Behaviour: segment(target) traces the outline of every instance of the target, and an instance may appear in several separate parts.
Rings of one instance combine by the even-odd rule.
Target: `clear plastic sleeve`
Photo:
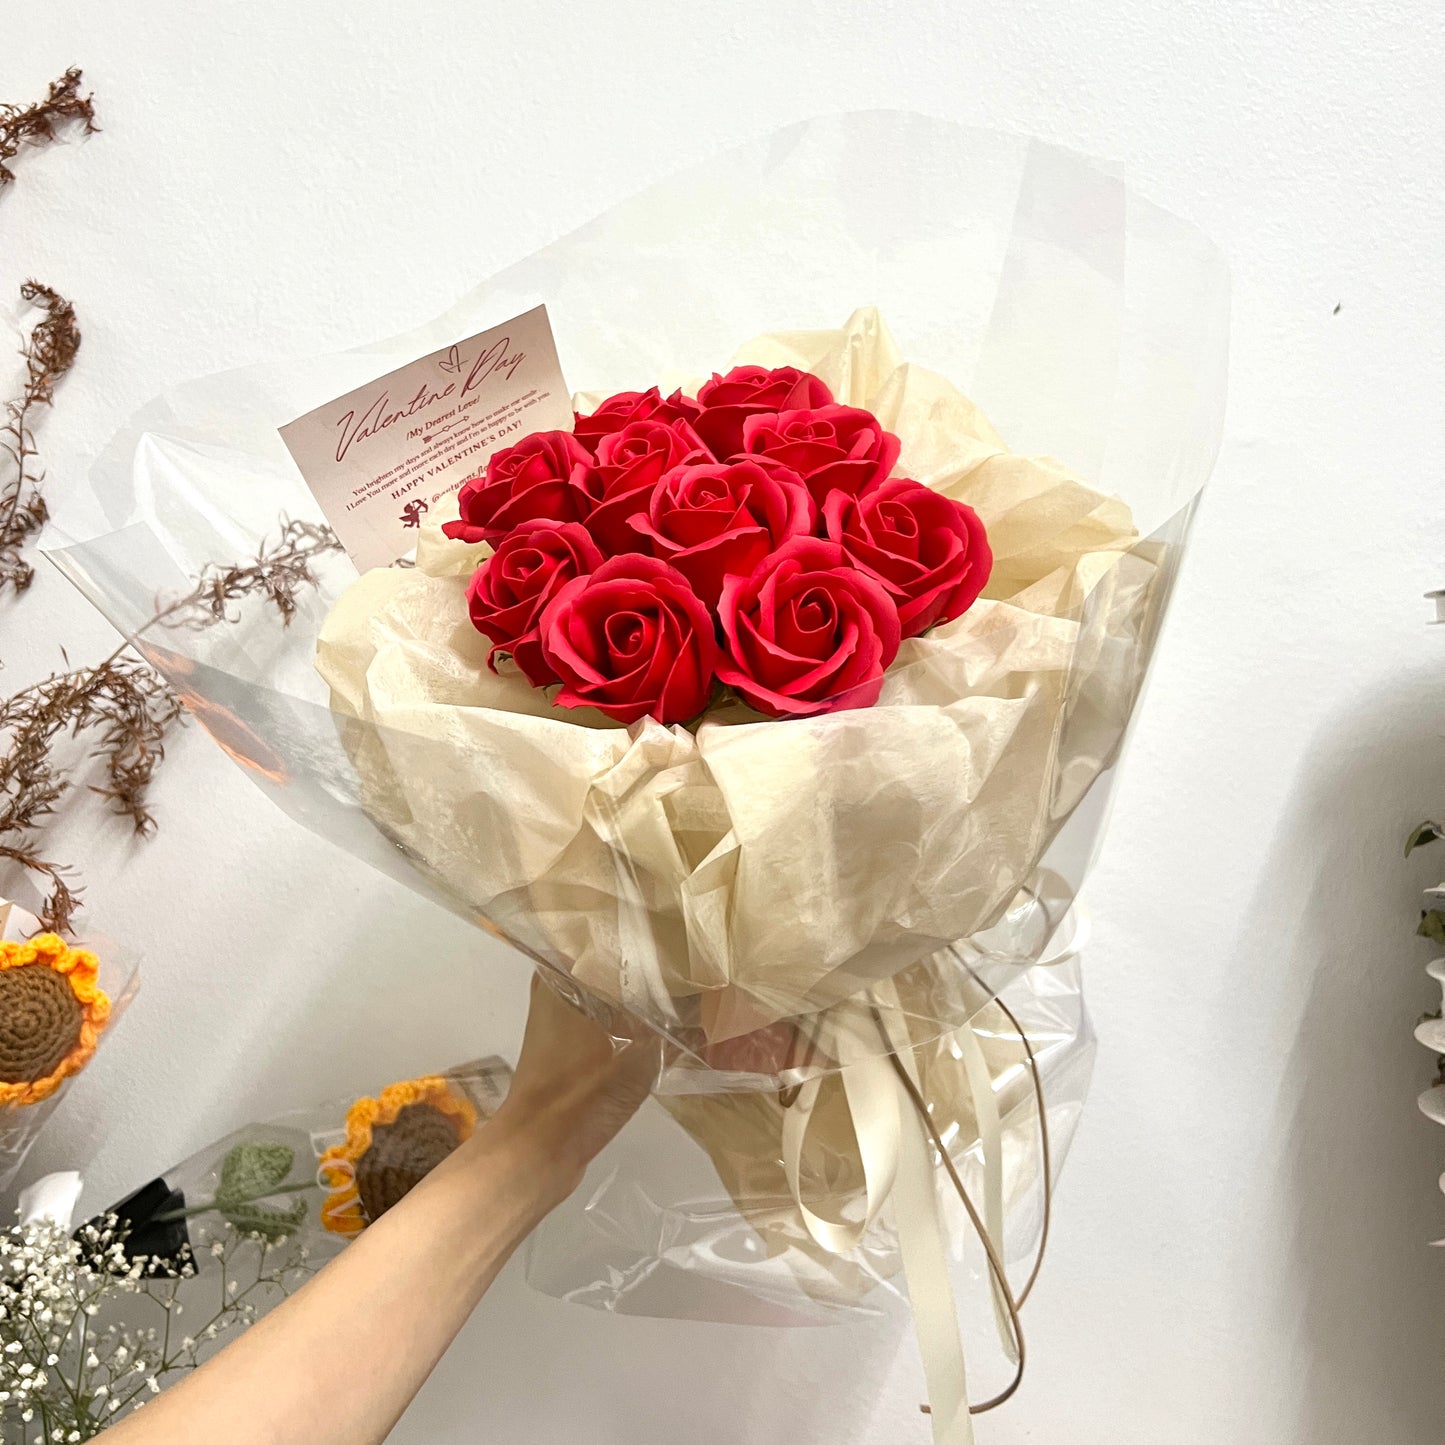
[[[660,1099],[596,1164],[581,1188],[547,1219],[528,1247],[527,1278],[543,1294],[622,1314],[709,1319],[738,1324],[827,1325],[865,1314],[902,1316],[906,1312],[896,1231],[881,1223],[852,1251],[836,1256],[820,1248],[799,1219],[779,1150],[782,1103],[777,1094],[694,1094]],[[1018,1043],[1017,1024],[1027,1033],[1038,1064],[1046,1106],[1050,1173],[1062,1167],[1083,1109],[1096,1045],[1081,991],[1079,959],[1075,955],[1016,976],[994,1005],[985,1005],[967,1025],[988,1057],[1003,1154],[1004,1253],[1016,1282],[1026,1276],[1040,1248],[1045,1205],[1043,1150],[1035,1092]],[[961,1083],[956,1042],[925,1045],[924,1078],[937,1081],[929,1101],[959,1171],[974,1197],[983,1197],[984,1149],[973,1098]],[[857,1150],[834,1099],[832,1127],[810,1131],[803,1163],[809,1202],[822,1210],[821,1193],[843,1198],[859,1193]],[[956,1270],[978,1279],[986,1270],[958,1201],[943,1186],[939,1194],[949,1212]]]
[[[378,1086],[374,1094],[316,1105],[243,1127],[150,1180],[111,1207],[127,1229],[126,1253],[179,1269],[190,1259],[199,1273],[208,1269],[212,1249],[230,1231],[301,1242],[311,1260],[319,1263],[335,1254],[493,1116],[505,1097],[512,1071],[501,1059],[487,1058],[460,1065],[441,1073]]]
[[[117,531],[51,555],[177,688],[202,726],[292,817],[514,944],[603,1015],[619,1007],[666,1036],[669,1062],[659,1087],[675,1117],[702,1145],[752,1229],[774,1197],[740,1158],[770,1170],[780,1134],[801,1127],[783,1104],[804,1090],[813,1146],[844,1182],[861,1152],[829,1101],[874,1065],[905,1058],[963,1156],[980,1140],[948,1100],[989,1094],[958,1049],[1039,960],[1066,952],[1071,908],[1101,838],[1114,779],[1221,422],[1228,316],[1226,268],[1209,242],[1089,162],[1049,146],[902,113],[869,111],[810,121],[748,144],[651,188],[487,282],[426,328],[342,355],[271,363],[181,386],[137,415],[96,464],[96,491]],[[357,385],[541,302],[547,303],[568,379],[593,391],[631,389],[707,373],[747,344],[751,359],[800,358],[898,428],[905,465],[983,515],[1003,564],[976,608],[917,644],[886,682],[882,705],[810,719],[710,718],[695,730],[555,715],[543,695],[491,675],[462,603],[469,560],[423,545],[416,566],[357,574],[340,558],[323,567],[288,628],[247,602],[216,628],[180,628],[151,621],[204,567],[251,555],[281,515],[320,520],[276,428]],[[676,1271],[772,1298],[780,1260],[819,1310],[890,1277],[881,1255],[845,1284],[808,1249],[783,1248],[754,1273],[696,1238]],[[624,1205],[633,1184],[613,1180],[593,1215],[690,1231],[692,1186],[641,1216]],[[729,1150],[734,1112],[755,1117],[758,1143]],[[588,1287],[560,1263],[545,1286],[580,1299]],[[806,1176],[778,1207],[806,1222]],[[853,1238],[836,1218],[806,1225],[809,1237]],[[1020,1063],[1002,1050],[995,1076],[1014,1088]],[[600,1284],[596,1298],[623,1309],[627,1291]]]
[[[16,905],[0,899],[0,940],[6,940],[5,968],[35,969],[51,976],[39,999],[8,992],[0,999],[0,1029],[3,1033],[4,1070],[0,1075],[0,1192],[15,1179],[37,1137],[97,1050],[110,1037],[140,985],[137,955],[96,934],[69,941],[44,932],[38,919]]]

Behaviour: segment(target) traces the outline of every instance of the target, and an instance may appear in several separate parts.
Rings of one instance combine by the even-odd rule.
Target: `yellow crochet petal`
[[[50,1074],[38,1080],[0,1086],[0,1107],[26,1107],[50,1098],[66,1079],[81,1070],[90,1061],[111,1012],[110,998],[98,987],[99,960],[91,951],[72,948],[55,933],[42,933],[29,940],[0,940],[0,970],[31,966],[47,967],[66,978],[78,1002],[82,1005],[82,1023],[75,1045]]]
[[[415,1104],[430,1104],[455,1122],[459,1141],[465,1142],[476,1125],[477,1113],[470,1101],[455,1092],[443,1076],[425,1076],[417,1079],[398,1081],[384,1087],[376,1098],[364,1097],[355,1101],[348,1110],[345,1121],[346,1142],[327,1148],[318,1164],[318,1181],[331,1191],[321,1210],[324,1227],[333,1232],[347,1235],[361,1232],[366,1225],[355,1183],[355,1166],[372,1145],[374,1127],[393,1125],[403,1110]]]

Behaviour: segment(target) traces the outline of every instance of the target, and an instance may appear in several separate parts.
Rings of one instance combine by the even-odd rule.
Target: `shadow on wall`
[[[1279,1338],[1295,1337],[1297,1376],[1281,1393],[1297,1401],[1289,1440],[1317,1445],[1408,1445],[1445,1438],[1445,1253],[1428,1244],[1445,1233],[1445,1199],[1436,1183],[1445,1162],[1441,1132],[1418,1113],[1414,1097],[1429,1081],[1431,1058],[1410,1036],[1434,991],[1422,971],[1431,948],[1411,935],[1432,860],[1403,857],[1408,830],[1445,804],[1445,686],[1434,671],[1405,681],[1367,709],[1333,719],[1315,740],[1299,794],[1275,842],[1275,862],[1264,875],[1294,877],[1308,905],[1292,940],[1277,940],[1286,979],[1300,979],[1303,1002],[1288,1055],[1271,1146],[1278,1154],[1276,1220],[1255,1238],[1287,1241],[1279,1297],[1293,1318],[1279,1321]],[[1250,911],[1265,917],[1271,901],[1257,896]]]

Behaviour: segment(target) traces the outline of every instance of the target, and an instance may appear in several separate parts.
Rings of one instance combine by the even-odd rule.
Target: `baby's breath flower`
[[[168,1375],[182,1373],[197,1364],[198,1342],[241,1330],[258,1314],[246,1296],[257,1286],[278,1286],[282,1294],[309,1271],[301,1266],[299,1246],[279,1256],[273,1243],[255,1251],[249,1238],[233,1229],[215,1243],[210,1255],[224,1262],[204,1312],[212,1317],[168,1356],[162,1352],[156,1319],[184,1312],[176,1293],[176,1275],[195,1276],[195,1266],[184,1253],[173,1264],[130,1257],[125,1249],[125,1231],[112,1220],[102,1229],[85,1224],[73,1240],[51,1222],[0,1229],[0,1395],[0,1439],[10,1440],[9,1425],[42,1419],[43,1434],[22,1436],[52,1444],[89,1439],[99,1427],[144,1402],[133,1397],[137,1388],[149,1399],[164,1387]],[[93,1324],[104,1305],[115,1305],[110,1322]]]

